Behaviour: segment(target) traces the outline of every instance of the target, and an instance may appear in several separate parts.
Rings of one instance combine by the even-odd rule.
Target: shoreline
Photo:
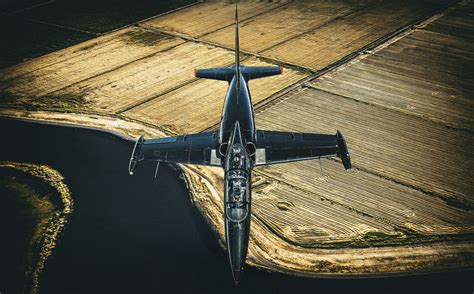
[[[60,200],[62,208],[55,204],[54,214],[47,218],[48,222],[43,231],[38,241],[39,248],[31,248],[33,256],[30,266],[32,266],[31,270],[26,269],[24,278],[26,282],[23,287],[25,293],[38,293],[40,288],[40,277],[47,261],[53,253],[59,239],[69,221],[73,211],[74,203],[67,185],[63,181],[63,176],[56,170],[46,165],[41,165],[10,161],[1,161],[0,168],[9,169],[21,172],[27,175],[37,178],[52,188],[55,192],[52,196],[51,202],[55,203]]]
[[[247,264],[268,271],[307,277],[330,278],[343,278],[388,277],[425,274],[472,269],[474,265],[474,244],[473,240],[448,242],[438,242],[433,244],[409,245],[355,248],[346,247],[340,248],[306,248],[289,243],[270,231],[263,221],[254,212],[247,260]],[[108,132],[128,140],[141,134],[150,137],[154,136],[158,137],[166,135],[157,128],[146,126],[138,122],[118,117],[93,114],[86,114],[62,113],[46,111],[28,111],[0,110],[0,117],[43,123],[91,129]],[[223,175],[219,169],[214,168],[179,165],[180,170],[189,189],[191,201],[217,236],[221,245],[225,244],[223,231],[222,206],[222,185],[219,184]]]

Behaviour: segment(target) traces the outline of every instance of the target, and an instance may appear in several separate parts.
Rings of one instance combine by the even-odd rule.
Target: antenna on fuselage
[[[160,161],[157,161],[157,165],[155,170],[155,174],[154,177],[157,178],[157,176],[160,164]]]

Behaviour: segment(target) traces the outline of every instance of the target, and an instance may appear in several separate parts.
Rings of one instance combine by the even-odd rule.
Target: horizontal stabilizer
[[[282,66],[240,66],[240,72],[244,79],[248,81],[248,80],[266,77],[280,74],[284,71]],[[195,69],[195,77],[210,79],[226,81],[230,82],[236,73],[235,67],[227,67],[225,68],[217,68],[199,69]]]
[[[244,67],[241,67],[241,73],[246,80],[248,80],[266,77],[282,74],[283,70],[283,66],[264,66],[246,67],[242,66]]]
[[[217,80],[228,81],[229,83],[235,74],[235,69],[232,67],[228,67],[226,68],[219,68],[199,69],[195,69],[195,76],[201,78],[212,79]]]

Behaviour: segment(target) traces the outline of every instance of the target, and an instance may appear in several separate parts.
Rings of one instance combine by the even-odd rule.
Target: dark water
[[[0,119],[0,132],[2,136],[0,147],[0,160],[10,160],[46,164],[50,165],[62,173],[75,201],[75,211],[54,256],[48,263],[41,281],[41,293],[247,293],[366,293],[472,293],[472,272],[461,272],[407,277],[368,279],[324,279],[302,278],[262,271],[247,266],[238,289],[233,286],[230,270],[225,253],[218,245],[216,238],[191,203],[185,185],[172,169],[163,164],[160,168],[157,180],[153,178],[154,166],[143,164],[132,178],[127,174],[127,166],[132,144],[116,136],[98,131],[66,127],[53,126]]]

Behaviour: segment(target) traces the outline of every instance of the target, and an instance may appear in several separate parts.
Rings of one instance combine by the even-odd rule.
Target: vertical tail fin
[[[195,69],[194,74],[196,77],[203,78],[218,80],[223,80],[229,82],[235,77],[236,79],[236,85],[237,97],[240,90],[240,75],[242,74],[243,78],[247,81],[251,79],[255,79],[265,77],[282,74],[283,70],[283,66],[244,66],[240,69],[240,60],[238,20],[238,7],[236,1],[235,18],[235,70],[231,67],[221,68]],[[239,101],[237,98],[237,103]]]
[[[240,67],[239,48],[239,42],[238,23],[238,17],[237,4],[236,2],[235,19],[235,60],[236,76],[239,77],[240,77]],[[236,80],[238,81],[241,79],[239,78]]]

